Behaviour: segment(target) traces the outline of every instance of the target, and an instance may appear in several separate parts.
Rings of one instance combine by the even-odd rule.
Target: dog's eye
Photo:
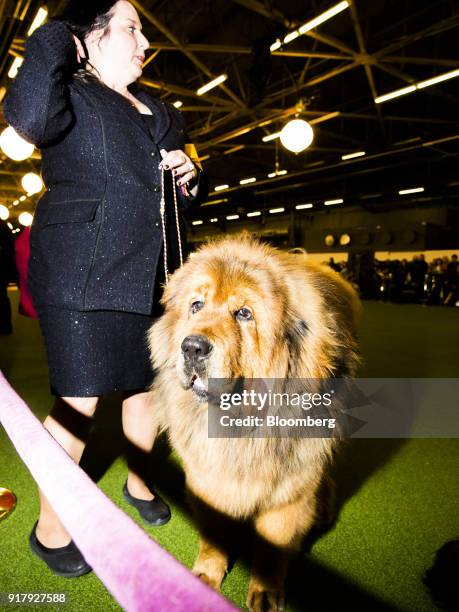
[[[242,308],[235,312],[235,317],[237,320],[241,320],[246,321],[253,320],[253,316],[252,313],[249,308],[245,307]]]
[[[204,307],[204,302],[199,300],[194,302],[193,302],[190,309],[192,314],[194,314],[198,311]]]

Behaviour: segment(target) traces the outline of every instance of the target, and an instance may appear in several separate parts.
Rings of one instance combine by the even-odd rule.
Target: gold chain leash
[[[164,260],[165,282],[167,286],[169,280],[169,274],[167,260],[167,237],[166,232],[165,209],[165,172],[163,168],[161,168],[161,189],[160,212],[162,225],[163,241],[163,254]],[[180,262],[180,266],[183,266],[183,257],[181,235],[180,231],[178,210],[177,195],[177,188],[173,177],[172,175],[174,205],[175,217],[179,251]]]

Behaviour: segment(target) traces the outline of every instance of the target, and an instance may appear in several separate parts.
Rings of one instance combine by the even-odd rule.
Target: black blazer
[[[4,116],[22,137],[40,147],[42,154],[42,174],[46,189],[37,206],[31,230],[31,256],[29,268],[29,285],[36,306],[50,305],[79,310],[106,309],[151,314],[157,268],[162,270],[162,234],[160,218],[160,149],[173,150],[184,148],[186,134],[182,114],[173,106],[157,100],[142,92],[135,94],[152,112],[156,123],[153,136],[139,112],[120,94],[96,81],[87,83],[72,77],[76,67],[76,49],[70,30],[60,21],[51,21],[35,31],[27,41],[25,59],[4,103]],[[208,195],[204,179],[201,174],[196,198],[187,198],[178,190],[180,206],[197,205]],[[177,240],[172,232],[168,247],[171,256],[169,269],[176,267]],[[171,205],[172,186],[168,195],[168,227],[176,225]],[[173,184],[169,171],[165,178]]]

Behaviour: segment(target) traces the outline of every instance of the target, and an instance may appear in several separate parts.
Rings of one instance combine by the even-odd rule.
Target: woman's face
[[[91,32],[86,39],[90,62],[97,70],[103,82],[114,89],[123,88],[137,80],[142,75],[142,67],[145,57],[145,51],[148,47],[148,41],[141,31],[142,26],[137,12],[131,4],[125,0],[119,0],[113,7],[107,33],[101,36],[101,31]]]

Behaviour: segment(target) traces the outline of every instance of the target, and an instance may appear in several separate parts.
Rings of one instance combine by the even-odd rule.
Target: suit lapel
[[[171,123],[171,117],[164,102],[158,101],[142,91],[139,91],[136,97],[150,109],[155,118],[155,141],[159,144],[169,130]],[[137,118],[143,123],[142,117]]]
[[[102,98],[103,104],[105,109],[109,108],[110,112],[119,116],[120,121],[127,119],[151,141],[151,136],[140,114],[126,98],[117,92],[98,83],[90,84],[95,88],[93,91],[98,93]],[[169,130],[171,123],[171,117],[164,103],[156,100],[144,92],[140,91],[135,95],[139,100],[149,108],[155,118],[155,142],[159,144]]]

